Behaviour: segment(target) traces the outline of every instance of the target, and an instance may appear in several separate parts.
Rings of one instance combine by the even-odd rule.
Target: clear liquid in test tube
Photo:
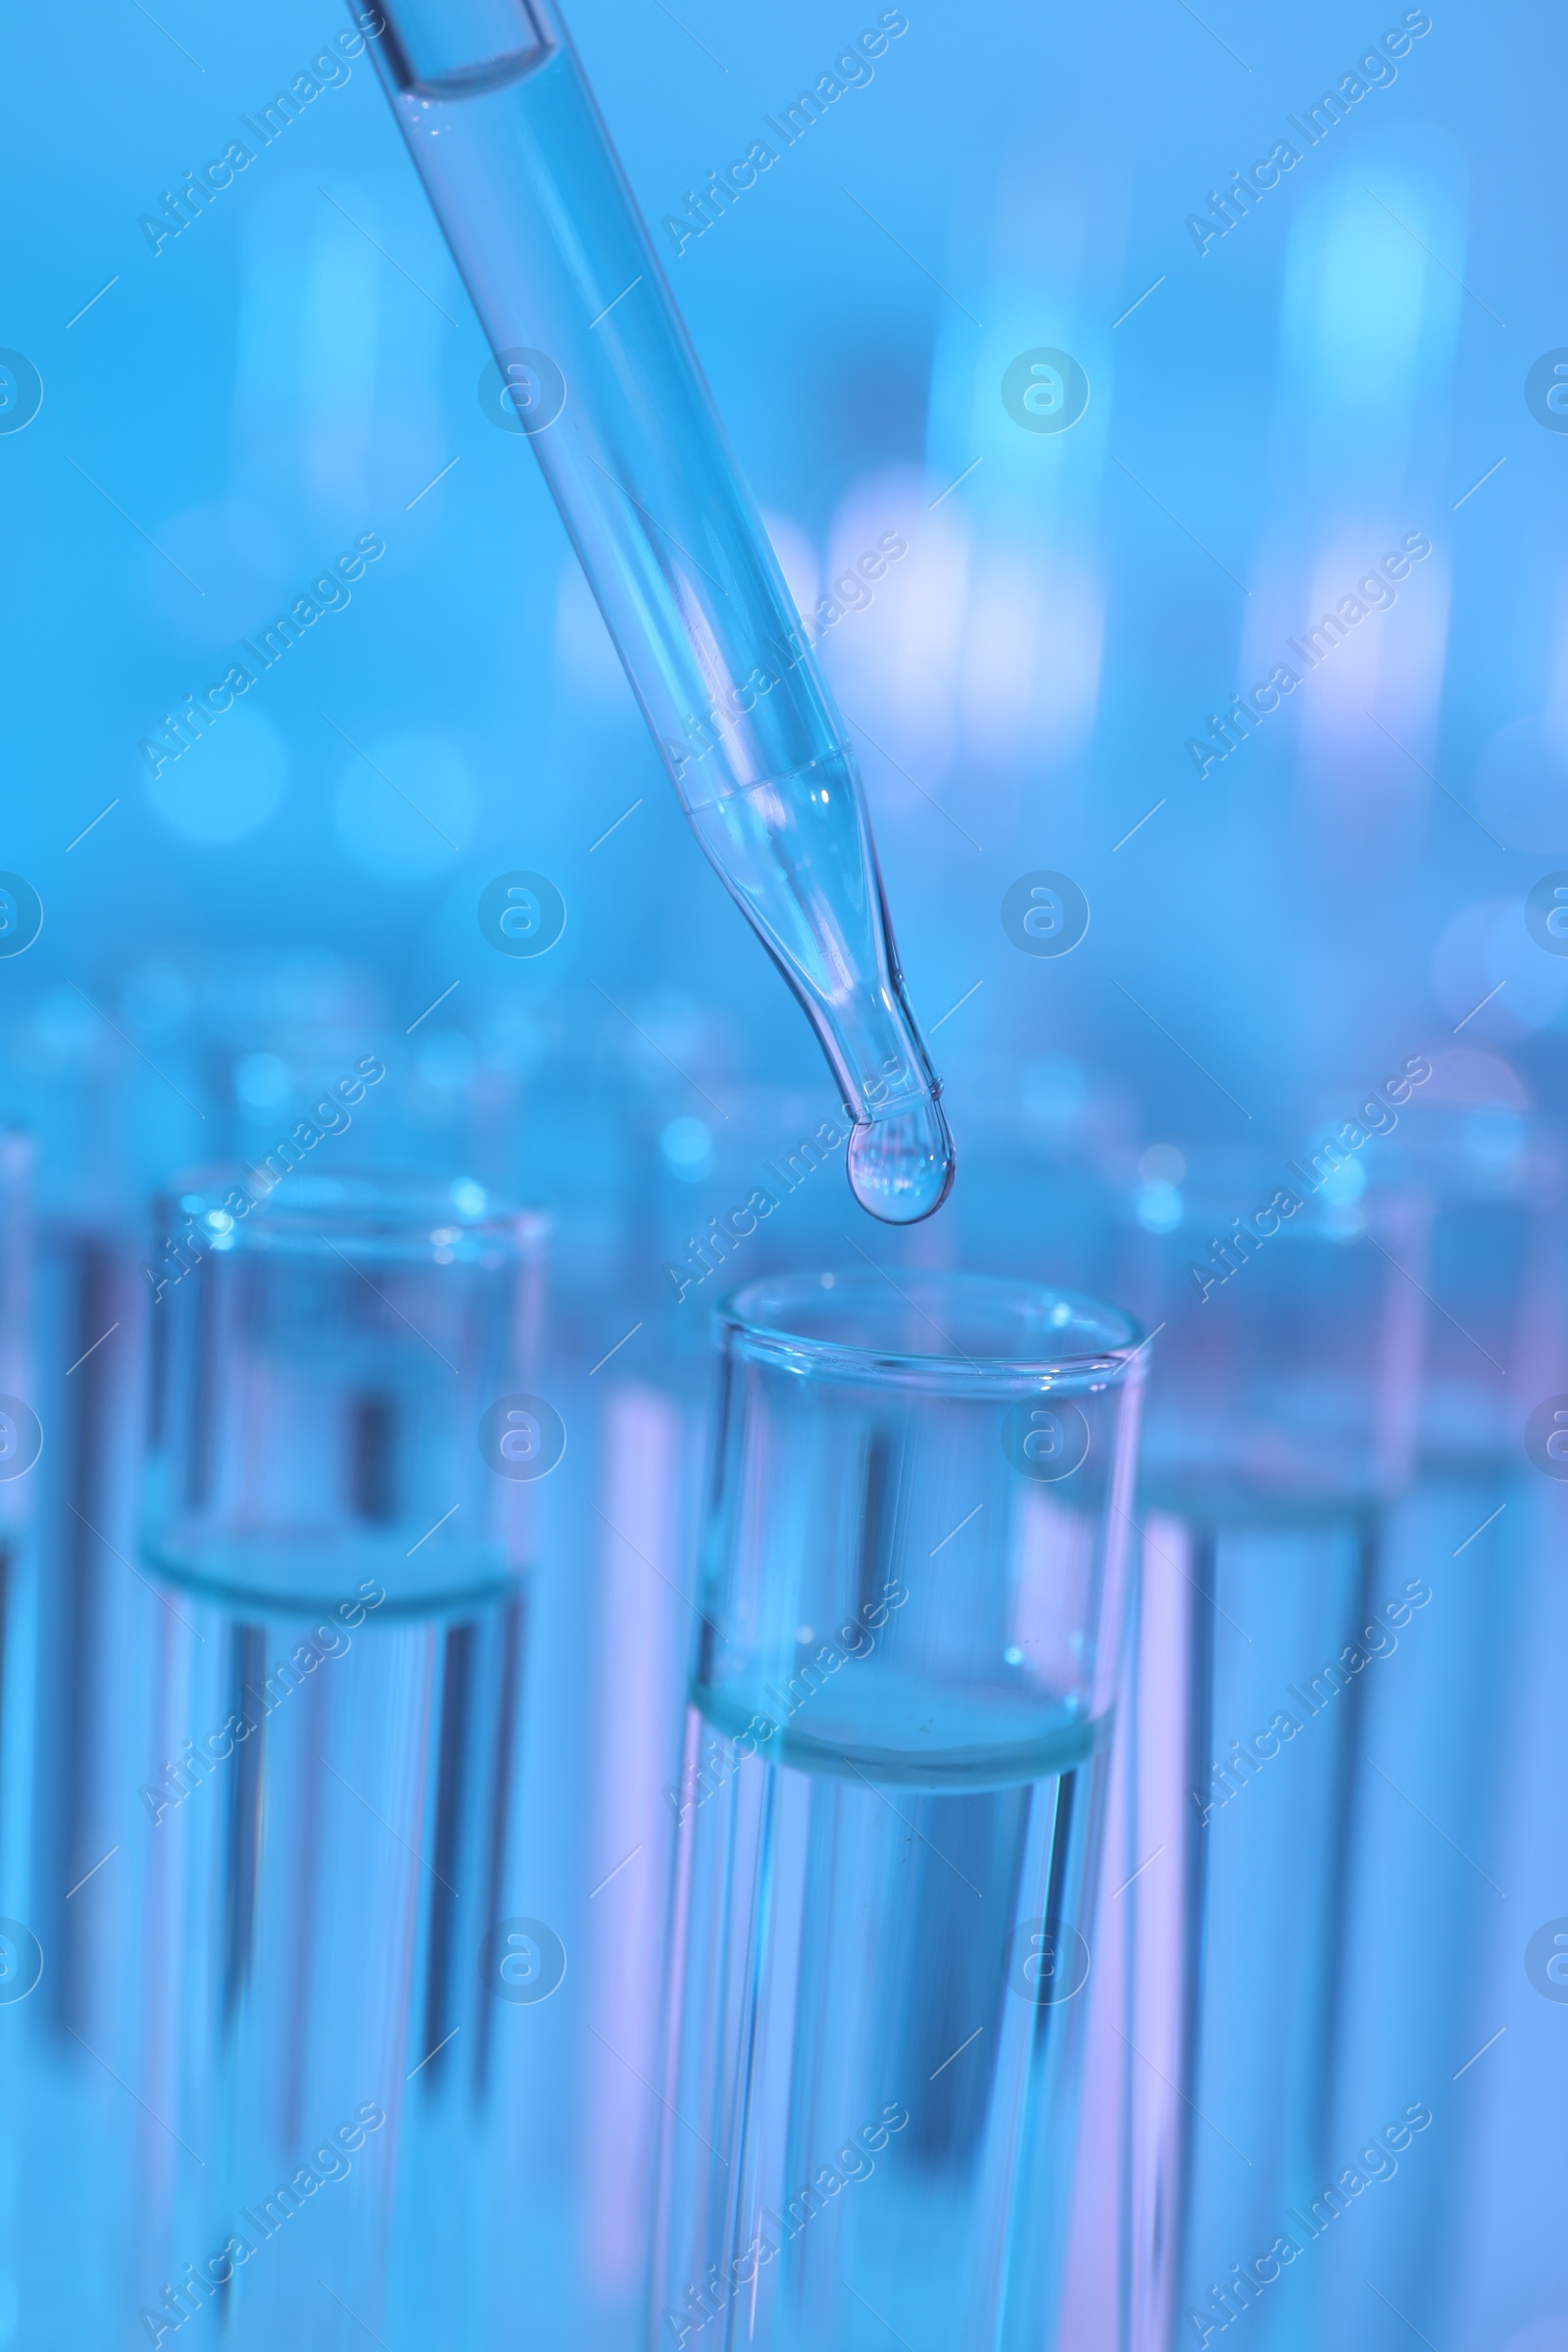
[[[851,1183],[861,1205],[888,1222],[915,1222],[942,1204],[955,1165],[936,1076],[905,993],[854,752],[814,658],[576,57],[560,23],[529,0],[400,0],[369,46],[413,156],[495,354],[497,416],[526,431],[694,832],[810,1020],[855,1123],[848,1155]]]
[[[252,1191],[242,1171],[195,1179],[162,1207],[171,1273],[160,1300],[142,1546],[159,1647],[138,1789],[127,1789],[122,1844],[141,1922],[144,2014],[134,2065],[143,2115],[133,2291],[152,2339],[198,2314],[233,2352],[297,2337],[314,2346],[491,2341],[496,2135],[530,2046],[515,2029],[565,1974],[564,1944],[514,1884],[534,1482],[562,1458],[565,1427],[534,1393],[543,1273],[541,1221],[493,1202],[475,1182],[310,1176],[296,1169],[275,1196]]]
[[[736,1294],[718,1312],[719,1375],[679,1814],[670,2041],[664,2078],[660,2220],[646,2345],[710,2352],[1053,2352],[1063,2343],[1062,2293],[1101,1848],[1130,1566],[1132,1487],[1145,1345],[1127,1317],[1076,1296],[982,1277],[921,1272],[896,1295],[870,1274],[767,1279]]]

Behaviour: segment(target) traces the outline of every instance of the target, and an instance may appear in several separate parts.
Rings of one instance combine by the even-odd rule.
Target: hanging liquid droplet
[[[946,1199],[954,1179],[956,1161],[951,1137],[937,1097],[923,1093],[855,1126],[848,1145],[848,1171],[851,1187],[861,1207],[884,1222],[908,1225],[931,1215]]]

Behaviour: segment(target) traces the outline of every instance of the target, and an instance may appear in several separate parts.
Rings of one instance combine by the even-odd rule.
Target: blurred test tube
[[[529,1915],[514,1886],[514,1743],[525,1650],[531,1484],[560,1461],[564,1428],[537,1390],[542,1282],[541,1223],[493,1201],[476,1183],[295,1174],[262,1196],[238,1177],[194,1180],[162,1205],[167,1285],[153,1311],[158,1348],[143,1553],[158,1578],[158,1702],[128,1840],[144,1912],[145,2230],[135,2293],[156,2333],[213,2303],[235,2346],[268,2343],[305,2324],[312,2344],[358,2343],[367,2328],[395,2345],[477,2342],[493,2273],[483,2254],[496,2167],[485,2160],[510,2021],[557,1988],[565,1955],[549,1923]]]
[[[1512,1777],[1531,1734],[1521,1702],[1530,1685],[1534,1629],[1549,1619],[1548,1587],[1560,1578],[1563,1486],[1549,1444],[1558,1408],[1568,1414],[1568,1240],[1561,1146],[1518,1107],[1436,1103],[1406,1123],[1405,1157],[1434,1198],[1415,1483],[1385,1518],[1383,1544],[1391,1590],[1418,1580],[1434,1596],[1405,1637],[1396,1666],[1366,1679],[1366,1760],[1349,1923],[1356,1962],[1333,2099],[1341,2140],[1421,2100],[1436,2120],[1419,2146],[1401,2154],[1397,2192],[1368,2200],[1354,2250],[1330,2239],[1327,2326],[1378,2352],[1390,2352],[1413,2328],[1444,2348],[1457,2341],[1458,2293],[1470,2269],[1465,2230],[1475,2192],[1474,2151],[1513,1990],[1526,1984],[1518,1953],[1537,1918],[1519,1919],[1521,1858],[1547,1838],[1537,1787]]]
[[[1409,1563],[1390,1560],[1382,1513],[1409,1479],[1424,1318],[1424,1205],[1416,1195],[1326,1187],[1286,1213],[1266,1208],[1280,1185],[1264,1167],[1237,1171],[1206,1199],[1201,1181],[1168,1201],[1127,1248],[1125,1291],[1157,1331],[1161,1375],[1152,1388],[1141,1504],[1143,1580],[1136,1670],[1130,1979],[1132,2343],[1146,2348],[1207,2339],[1242,2314],[1265,2352],[1301,2352],[1317,2341],[1322,2268],[1278,2250],[1280,2240],[1308,2242],[1313,2202],[1354,2153],[1338,2147],[1333,2084],[1346,2029],[1348,1911],[1355,1827],[1363,1800],[1365,1683],[1423,1601],[1408,1592]]]
[[[45,2143],[49,2116],[48,2048],[37,2003],[29,2001],[42,1962],[33,1878],[36,1724],[37,1559],[27,1537],[33,1489],[26,1476],[38,1454],[31,1436],[39,1428],[27,1399],[36,1394],[32,1348],[32,1142],[25,1134],[0,1133],[0,2063],[12,2087],[14,2129],[0,2139],[0,2343],[14,2339],[23,2304],[25,2249],[38,2218],[28,2187]]]

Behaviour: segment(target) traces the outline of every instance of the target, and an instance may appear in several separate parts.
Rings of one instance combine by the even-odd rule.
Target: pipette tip
[[[953,1184],[956,1162],[951,1136],[937,1097],[930,1093],[856,1124],[850,1139],[847,1157],[850,1186],[860,1205],[883,1222],[902,1225],[915,1223],[932,1214],[945,1201]]]

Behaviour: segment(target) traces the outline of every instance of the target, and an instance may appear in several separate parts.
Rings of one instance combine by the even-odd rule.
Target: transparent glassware
[[[935,1073],[905,992],[855,753],[740,468],[564,23],[538,0],[396,0],[370,52],[494,354],[493,420],[529,437],[667,771],[703,849],[811,1022],[855,1124],[847,1155],[855,1195],[871,1213],[898,1224],[925,1218],[947,1198],[955,1165]]]
[[[136,2072],[146,2179],[136,2295],[156,2329],[214,2305],[227,2343],[273,2345],[286,2330],[316,2345],[480,2341],[492,2272],[482,2255],[497,2169],[488,2148],[517,2003],[548,1997],[564,1963],[558,1938],[515,1898],[516,1779],[534,1483],[560,1460],[565,1430],[537,1390],[545,1236],[539,1219],[493,1202],[477,1183],[295,1174],[258,1198],[240,1177],[198,1178],[161,1205],[165,1287],[154,1307],[153,1422],[142,1544],[158,1629],[156,1687],[128,1852],[142,1921],[142,2023]]]
[[[39,1685],[43,1675],[36,1524],[39,1386],[33,1328],[34,1246],[34,1151],[31,1137],[9,1129],[0,1134],[0,2064],[6,2074],[10,2127],[0,2147],[0,2331],[15,2331],[20,2317],[34,2307],[37,2238],[50,2228],[47,2204],[38,2194],[39,2174],[47,2171],[59,2091],[59,2037],[36,1995],[46,1943],[53,1945],[53,1871],[40,1866],[35,1825],[40,1779]]]
[[[1429,1210],[1417,1193],[1339,1187],[1264,1211],[1278,1188],[1263,1169],[1232,1169],[1222,1183],[1159,1201],[1155,1232],[1127,1217],[1120,1251],[1128,1295],[1158,1332],[1140,1492],[1141,1596],[1131,1681],[1129,1884],[1118,1909],[1130,1940],[1127,2342],[1151,2352],[1214,2335],[1243,2313],[1264,2352],[1303,2352],[1322,2339],[1323,2263],[1297,2263],[1304,2216],[1351,2159],[1336,2101],[1354,1966],[1348,1919],[1358,1824],[1366,1803],[1365,1721],[1371,1688],[1432,1592],[1388,1545],[1388,1513],[1412,1477],[1426,1318]]]
[[[395,1559],[418,1557],[389,1588],[389,1607],[423,1607],[490,1594],[510,1573],[510,1547],[525,1516],[525,1480],[497,1486],[475,1432],[539,1338],[542,1222],[526,1213],[493,1211],[484,1188],[466,1178],[444,1184],[289,1173],[270,1191],[243,1172],[194,1184],[160,1204],[159,1313],[154,1324],[156,1365],[143,1540],[147,1558],[169,1577],[312,1606],[339,1598]]]
[[[1527,1107],[1446,1103],[1426,1105],[1400,1136],[1407,1169],[1434,1200],[1414,1481],[1387,1513],[1382,1543],[1392,1584],[1418,1577],[1432,1592],[1393,1672],[1368,1680],[1364,1747],[1370,1764],[1352,1857],[1349,1931],[1362,1962],[1350,1986],[1334,2102],[1340,2142],[1420,2094],[1443,2119],[1401,2165],[1397,2194],[1364,2198],[1354,2244],[1326,2245],[1325,2330],[1365,2333],[1379,2350],[1412,2328],[1444,2345],[1466,2338],[1458,2314],[1465,2289],[1495,2271],[1496,2249],[1478,2261],[1472,2228],[1503,2050],[1521,2067],[1517,2034],[1494,2044],[1513,1986],[1527,2015],[1542,2004],[1519,1959],[1531,1929],[1563,1906],[1547,1891],[1556,1848],[1554,1781],[1522,1760],[1555,1652],[1546,1630],[1561,1578],[1566,1466],[1553,1460],[1531,1425],[1568,1393],[1568,1228],[1562,1145]],[[1528,2198],[1509,2199],[1519,2244],[1534,2234]],[[1366,2292],[1370,2277],[1394,2312]],[[1513,2179],[1532,2169],[1516,2152]]]
[[[19,2337],[46,2352],[109,2334],[122,2324],[134,2242],[135,2104],[125,2092],[128,1984],[122,1815],[136,1786],[127,1735],[146,1686],[133,1637],[146,1588],[128,1565],[144,1414],[141,1343],[147,1289],[130,1237],[51,1185],[42,1191],[33,1282],[34,1365],[23,1392],[36,1403],[42,1446],[35,1469],[2,1493],[27,1501],[29,1531],[5,1662],[19,1702],[11,1721],[30,1748],[31,1796],[10,1852],[29,1876],[31,1894],[21,1914],[38,1937],[44,1965],[36,1990],[12,2014],[38,2047],[36,2132],[25,2144],[26,2218]],[[85,2231],[94,2237],[94,2263],[73,2261]]]
[[[916,2352],[988,2352],[1054,2344],[1077,2122],[1076,2089],[1108,1748],[1126,1610],[1143,1340],[1129,1317],[1085,1298],[1003,1280],[926,1271],[782,1277],[740,1291],[718,1314],[719,1370],[702,1565],[703,1629],[693,1674],[682,1783],[662,2198],[649,2343],[858,2352],[899,2337]]]

